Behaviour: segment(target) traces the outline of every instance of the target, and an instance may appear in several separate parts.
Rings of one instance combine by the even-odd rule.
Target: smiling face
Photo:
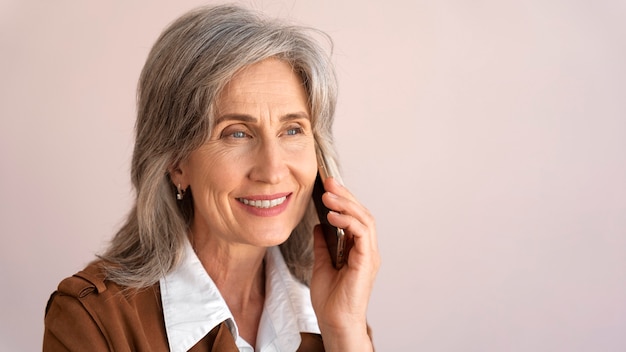
[[[247,67],[235,75],[216,101],[216,118],[210,139],[194,151],[171,172],[172,181],[184,188],[189,186],[193,195],[194,217],[191,227],[193,236],[209,236],[214,240],[229,244],[242,244],[264,247],[276,245],[285,241],[301,219],[309,203],[317,169],[313,136],[306,93],[301,80],[293,71],[288,63],[275,59],[268,59]]]

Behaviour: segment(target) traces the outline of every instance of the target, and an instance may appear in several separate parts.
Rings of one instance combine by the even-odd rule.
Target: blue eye
[[[296,128],[291,128],[286,131],[286,134],[289,135],[295,135],[299,134],[303,132],[302,128],[298,127]]]
[[[220,133],[220,138],[222,138],[234,140],[240,140],[250,138],[251,136],[247,131],[245,128],[241,128],[240,126],[230,126],[223,130],[221,134]]]
[[[246,133],[242,131],[237,131],[232,133],[231,132],[231,137],[236,138],[246,138]]]

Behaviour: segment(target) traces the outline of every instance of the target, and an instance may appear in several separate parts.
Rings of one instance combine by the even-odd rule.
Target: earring
[[[184,190],[181,189],[181,185],[179,183],[177,186],[177,190],[176,199],[180,201],[181,200],[183,199],[184,195]]]

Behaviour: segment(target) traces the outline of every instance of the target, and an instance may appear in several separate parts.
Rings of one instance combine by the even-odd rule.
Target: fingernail
[[[332,182],[333,180],[334,184],[340,187],[344,187],[343,186],[337,179],[338,178],[332,177]]]

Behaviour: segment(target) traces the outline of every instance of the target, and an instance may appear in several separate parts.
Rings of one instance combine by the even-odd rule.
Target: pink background
[[[333,37],[341,91],[335,131],[347,183],[376,216],[383,262],[368,314],[379,351],[626,351],[626,39],[626,2],[606,0],[459,1],[256,0],[244,2],[272,14],[322,29]],[[129,161],[132,150],[135,85],[146,55],[161,30],[179,14],[206,1],[70,1],[0,0],[0,260],[0,351],[40,350],[45,302],[60,280],[78,270],[102,250],[130,207]]]

